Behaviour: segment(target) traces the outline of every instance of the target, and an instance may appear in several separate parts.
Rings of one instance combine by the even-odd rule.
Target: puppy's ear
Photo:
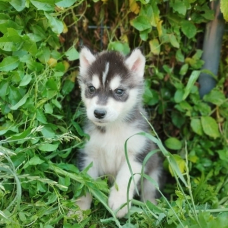
[[[96,58],[87,47],[83,47],[80,52],[79,61],[80,59],[80,74],[83,75],[87,70],[90,65],[94,62]]]
[[[145,58],[140,50],[141,49],[134,49],[131,54],[125,59],[125,63],[126,65],[129,69],[130,70],[138,75],[138,76],[143,77],[144,73],[145,62]]]

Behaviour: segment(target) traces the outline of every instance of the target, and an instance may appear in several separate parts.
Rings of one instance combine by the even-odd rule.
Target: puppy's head
[[[85,47],[80,51],[80,72],[79,81],[81,89],[81,95],[87,111],[87,116],[95,125],[104,126],[111,123],[128,118],[129,118],[129,114],[137,105],[141,101],[141,97],[143,92],[143,79],[145,62],[145,58],[139,49],[133,50],[130,55],[126,57],[117,52],[102,52],[96,55],[92,54],[90,50]]]

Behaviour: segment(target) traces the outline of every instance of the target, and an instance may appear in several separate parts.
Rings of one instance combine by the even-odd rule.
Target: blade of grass
[[[3,156],[8,162],[8,164],[1,164],[0,170],[4,171],[5,172],[10,174],[14,179],[16,183],[16,194],[15,198],[14,198],[6,209],[7,210],[9,210],[16,202],[16,206],[15,210],[18,210],[20,206],[21,198],[22,193],[21,184],[17,175],[17,173],[13,163],[11,159],[10,158],[11,155],[14,155],[14,153],[10,150],[1,146],[0,147],[0,155],[4,155]]]

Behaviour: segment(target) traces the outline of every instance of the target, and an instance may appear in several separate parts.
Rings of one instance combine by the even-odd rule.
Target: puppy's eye
[[[115,89],[114,91],[117,96],[122,96],[124,94],[124,90],[122,89]]]
[[[89,86],[88,89],[90,94],[91,94],[95,93],[96,89],[94,86]]]

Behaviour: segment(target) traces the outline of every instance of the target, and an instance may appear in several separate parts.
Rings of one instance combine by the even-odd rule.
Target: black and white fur
[[[142,96],[144,89],[144,79],[143,79],[145,63],[145,58],[139,49],[133,50],[131,54],[126,57],[117,52],[111,52],[105,51],[95,55],[90,52],[85,46],[80,53],[80,71],[79,82],[81,89],[81,96],[86,108],[87,116],[87,123],[84,130],[91,138],[86,142],[84,149],[80,151],[78,160],[81,171],[91,163],[94,165],[89,169],[88,174],[95,179],[101,176],[107,175],[115,178],[115,184],[118,188],[115,186],[111,187],[108,202],[109,206],[115,211],[127,202],[127,187],[131,174],[125,157],[124,146],[125,141],[131,136],[140,132],[149,132],[148,125],[140,113],[145,114],[142,104]],[[135,183],[139,183],[143,160],[148,153],[155,148],[154,144],[144,136],[136,135],[129,139],[127,146],[129,159],[134,176]],[[157,153],[149,159],[145,168],[145,172],[152,177],[155,181],[159,182],[159,177],[161,173],[161,165]],[[149,200],[155,203],[156,188],[148,181],[144,179],[144,185],[140,195],[143,201]],[[91,204],[92,198],[88,192],[85,196],[81,197],[77,201],[78,206],[84,210],[89,209]],[[129,195],[130,201],[133,197],[135,192],[135,186],[132,180],[129,190]],[[117,217],[123,217],[127,212],[127,206],[125,206],[117,212]]]

